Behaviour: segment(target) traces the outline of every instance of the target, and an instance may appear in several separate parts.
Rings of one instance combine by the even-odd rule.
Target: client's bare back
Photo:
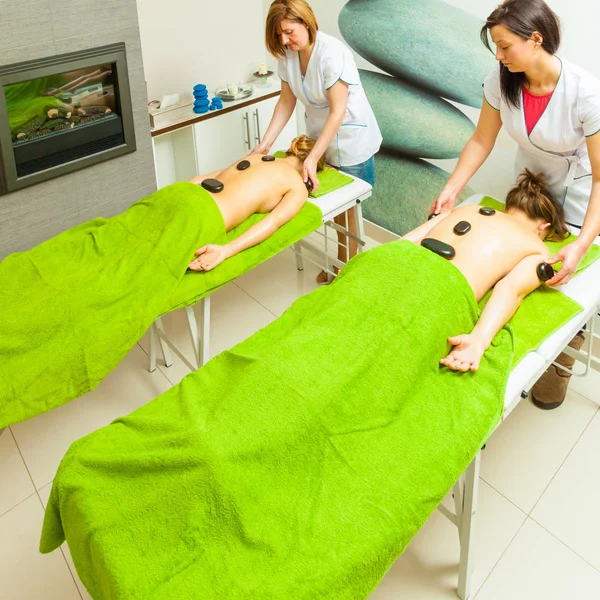
[[[216,179],[223,184],[223,190],[217,193],[209,192],[222,213],[227,232],[237,226],[254,213],[266,213],[271,211],[279,204],[286,193],[295,188],[305,194],[305,186],[299,173],[288,160],[280,159],[267,159],[260,155],[250,155],[238,161],[224,170],[206,175],[195,177],[191,181],[199,185],[208,177]]]
[[[541,239],[537,236],[518,219],[513,216],[499,212],[485,211],[481,214],[479,206],[468,206],[453,210],[451,214],[440,220],[425,236],[452,246],[456,252],[451,261],[464,275],[479,300],[501,279],[526,257],[532,255],[541,255],[549,257],[551,254]]]

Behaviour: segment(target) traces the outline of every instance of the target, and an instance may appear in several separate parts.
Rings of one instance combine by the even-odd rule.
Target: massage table
[[[0,378],[10,384],[0,387],[0,429],[54,408],[90,391],[105,377],[148,330],[155,339],[150,352],[151,363],[155,362],[157,326],[151,327],[156,317],[193,304],[202,298],[205,327],[200,335],[195,322],[191,329],[198,355],[205,360],[208,350],[210,310],[209,294],[286,248],[318,230],[323,225],[345,231],[329,220],[352,207],[356,212],[360,234],[355,239],[362,246],[362,227],[361,202],[371,195],[371,185],[330,168],[321,174],[321,188],[317,191],[315,203],[307,202],[298,213],[263,242],[235,255],[209,272],[189,272],[186,266],[196,248],[206,243],[224,244],[236,238],[266,215],[254,214],[229,232],[224,231],[222,218],[212,199],[199,186],[186,182],[172,184],[135,203],[124,212],[110,219],[96,218],[72,228],[26,252],[12,254],[0,263],[0,274],[5,284],[0,292],[0,311],[3,315],[3,338],[0,347]],[[332,273],[332,265],[343,266],[331,256],[323,265]],[[162,341],[161,345],[168,359],[168,346]],[[194,319],[194,312],[188,307],[188,319]]]
[[[600,261],[597,261],[580,273],[568,284],[562,288],[563,292],[581,305],[584,309],[547,338],[537,349],[526,354],[509,376],[504,394],[504,401],[501,418],[497,426],[502,423],[522,399],[526,398],[532,386],[575,334],[587,323],[586,335],[588,340],[583,352],[578,352],[576,357],[590,368],[598,369],[599,361],[591,356],[591,346],[593,338],[598,336],[593,334],[593,320],[600,307]],[[464,600],[472,599],[471,582],[471,574],[473,570],[473,544],[477,504],[480,458],[479,451],[454,486],[453,493],[455,513],[449,510],[441,504],[437,508],[457,526],[461,548],[458,579],[458,595]],[[475,196],[469,199],[468,204],[476,204],[481,200],[482,196]],[[484,443],[488,436],[479,439]]]
[[[535,351],[528,353],[512,372],[509,378],[505,395],[503,415],[499,427],[521,401],[528,398],[531,388],[551,364],[556,364],[556,357],[563,351],[584,365],[584,369],[569,370],[557,365],[579,377],[586,376],[590,368],[600,371],[600,359],[592,354],[594,339],[600,339],[600,335],[594,332],[594,321],[600,310],[600,260],[597,260],[562,287],[560,291],[580,304],[583,310],[546,339]],[[461,600],[469,600],[474,596],[471,587],[471,576],[474,569],[474,557],[473,544],[478,492],[481,451],[475,458],[453,488],[453,495],[455,511],[451,511],[441,504],[438,508],[458,529],[460,545],[460,555],[458,585],[458,594]],[[585,344],[581,351],[576,351],[568,347],[568,343],[584,327]],[[479,204],[484,195],[476,194],[464,201],[461,205],[470,205]],[[580,232],[575,228],[570,229],[575,235]],[[596,243],[600,245],[600,239]]]
[[[347,175],[354,180],[345,186],[318,197],[308,199],[311,203],[316,205],[322,213],[322,226],[312,234],[312,239],[308,238],[289,242],[295,253],[298,271],[303,271],[305,259],[315,264],[327,272],[330,278],[335,277],[334,267],[343,268],[343,263],[337,259],[337,255],[332,255],[330,248],[332,244],[328,230],[332,229],[355,241],[359,252],[364,249],[364,227],[361,203],[371,196],[372,186],[361,179]],[[150,329],[148,370],[152,373],[156,368],[157,350],[160,345],[165,367],[172,366],[171,349],[192,372],[207,362],[210,351],[210,339],[211,299],[209,294],[184,308],[186,314],[188,331],[192,342],[195,364],[191,363],[166,333],[162,321],[162,316],[157,318]],[[346,228],[334,222],[334,218],[350,210],[354,211],[357,227],[357,236],[352,235]],[[309,255],[303,254],[304,249],[317,256],[317,261]],[[201,315],[198,320],[194,309],[197,304]],[[347,244],[339,243],[332,246],[347,246]]]

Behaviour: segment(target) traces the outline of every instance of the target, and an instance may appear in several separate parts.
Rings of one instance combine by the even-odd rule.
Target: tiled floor
[[[600,376],[594,372],[587,379],[573,382],[566,403],[558,410],[543,413],[524,400],[490,440],[483,454],[476,538],[474,600],[600,600]],[[147,339],[143,339],[95,391],[60,408],[10,428],[0,438],[0,600],[74,600],[91,598],[77,578],[67,547],[46,557],[37,552],[44,508],[56,468],[71,442],[149,401],[179,381],[187,371],[177,358],[168,370],[162,365],[151,375],[147,370]],[[296,271],[293,253],[286,251],[212,295],[212,355],[228,348],[274,320],[298,297],[315,288],[316,267],[307,264],[303,274]],[[369,600],[455,600],[459,545],[455,527],[436,511],[373,592]],[[190,354],[191,348],[184,330],[184,315],[180,312],[165,318],[165,328]]]

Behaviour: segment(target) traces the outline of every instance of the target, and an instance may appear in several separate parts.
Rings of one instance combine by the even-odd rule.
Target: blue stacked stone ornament
[[[205,84],[196,84],[193,89],[194,101],[194,105],[193,110],[195,113],[202,114],[208,112],[210,103],[208,99],[208,91]]]

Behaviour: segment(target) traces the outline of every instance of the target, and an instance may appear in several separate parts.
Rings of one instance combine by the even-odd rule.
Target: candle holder
[[[257,72],[252,73],[256,79],[255,85],[258,87],[269,87],[269,77],[273,76],[273,71],[268,70],[266,74],[262,74],[257,71]]]

